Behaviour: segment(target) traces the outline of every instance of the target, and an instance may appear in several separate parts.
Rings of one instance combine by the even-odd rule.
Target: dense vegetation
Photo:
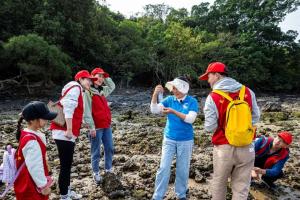
[[[141,84],[148,85],[167,80],[181,74],[189,75],[194,83],[202,87],[207,85],[196,80],[198,75],[205,70],[208,63],[212,61],[222,61],[228,65],[232,76],[252,87],[262,91],[293,91],[300,88],[300,43],[295,41],[298,33],[294,31],[282,32],[278,25],[288,13],[295,11],[300,4],[300,0],[216,0],[214,4],[204,3],[193,6],[190,13],[185,9],[175,9],[163,4],[145,6],[143,13],[127,19],[122,15],[111,11],[104,4],[93,0],[2,0],[0,6],[0,63],[1,79],[7,79],[18,76],[18,81],[36,82],[41,80],[45,86],[57,84],[69,79],[79,69],[90,69],[96,66],[101,66],[116,78],[120,85],[127,86]]]

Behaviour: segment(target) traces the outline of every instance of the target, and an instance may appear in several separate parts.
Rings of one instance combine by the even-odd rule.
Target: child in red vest
[[[252,177],[257,179],[259,178],[258,174],[262,175],[262,180],[266,183],[272,188],[275,187],[274,182],[280,178],[284,176],[282,170],[286,162],[289,158],[289,150],[288,148],[292,141],[292,134],[286,131],[278,133],[278,136],[274,138],[262,136],[255,140],[255,161],[254,168],[252,172]]]
[[[49,199],[49,195],[51,192],[50,186],[51,187],[53,182],[49,174],[47,165],[46,160],[46,139],[45,135],[38,130],[45,126],[47,122],[46,120],[53,120],[57,115],[57,113],[50,112],[46,105],[42,102],[34,101],[25,106],[21,114],[21,116],[18,122],[18,129],[16,135],[17,139],[19,142],[19,146],[15,155],[16,159],[16,169],[22,168],[14,184],[14,188],[17,200],[45,200]],[[24,118],[27,123],[27,128],[21,130],[21,124]]]
[[[59,180],[58,180],[61,198],[66,200],[75,199],[80,199],[82,196],[71,190],[70,185],[70,181],[71,169],[73,161],[73,157],[75,145],[75,139],[79,136],[83,118],[84,107],[83,98],[83,94],[85,90],[89,90],[90,86],[95,78],[91,77],[90,73],[86,69],[78,72],[75,76],[75,81],[72,81],[65,85],[62,91],[60,100],[59,104],[63,109],[63,111],[66,123],[63,127],[53,122],[51,124],[52,136],[57,146],[60,163],[60,167]]]
[[[101,183],[102,179],[100,175],[100,171],[99,167],[101,143],[103,143],[105,155],[105,172],[112,172],[112,163],[114,147],[113,146],[113,141],[111,125],[111,112],[107,102],[106,97],[115,89],[115,85],[108,73],[104,72],[104,70],[100,68],[95,68],[91,73],[96,80],[92,86],[89,91],[84,94],[85,109],[84,114],[84,121],[88,124],[90,128],[90,132],[89,137],[91,144],[91,158],[93,174],[94,179],[97,184]],[[105,84],[103,87],[103,83]]]

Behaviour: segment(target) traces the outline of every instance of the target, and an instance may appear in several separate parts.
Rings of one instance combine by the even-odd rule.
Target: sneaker
[[[76,200],[83,198],[82,197],[82,195],[81,194],[77,194],[75,191],[71,190],[69,190],[68,195],[69,199]]]
[[[73,200],[67,195],[60,195],[60,200]]]
[[[95,182],[96,182],[97,185],[100,185],[102,182],[102,178],[99,173],[94,173],[93,177]]]
[[[111,169],[105,169],[105,173],[113,173],[112,167]]]

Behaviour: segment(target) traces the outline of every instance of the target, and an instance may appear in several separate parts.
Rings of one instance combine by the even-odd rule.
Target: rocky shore
[[[90,147],[87,135],[87,130],[83,129],[82,133],[77,142],[72,171],[72,188],[83,195],[85,199],[130,199],[135,200],[151,199],[153,191],[156,172],[160,161],[162,134],[165,123],[165,117],[151,114],[149,108],[151,90],[129,89],[116,91],[109,99],[113,114],[113,121],[112,125],[115,145],[115,154],[113,163],[114,169],[114,174],[103,174],[104,180],[102,186],[96,186],[92,180],[90,161]],[[285,177],[278,182],[278,191],[270,192],[266,188],[252,185],[250,199],[300,199],[300,96],[282,96],[280,97],[259,97],[258,102],[262,112],[261,120],[258,126],[258,134],[274,135],[281,130],[290,130],[294,135],[294,142],[290,148],[291,156],[284,169]],[[203,127],[204,114],[200,113],[194,125],[195,131],[195,145],[190,170],[189,199],[194,200],[211,198],[209,186],[213,169],[212,160],[212,154],[211,135],[204,132]],[[7,143],[12,143],[17,146],[14,134],[16,127],[17,115],[22,107],[32,99],[21,100],[0,100],[0,159],[1,163],[4,149]],[[57,180],[59,162],[55,143],[46,129],[48,141],[48,156],[52,174]],[[174,192],[175,168],[175,161],[172,166],[172,174],[170,180],[170,187],[165,199],[176,200]],[[204,98],[206,94],[195,91],[191,93],[197,96],[201,107],[203,107]],[[59,199],[57,185],[55,185],[50,199]],[[15,199],[12,190],[6,199]],[[46,102],[49,99],[40,99]],[[102,169],[104,164],[101,160]],[[1,191],[5,188],[1,186]],[[230,193],[227,198],[230,199]]]

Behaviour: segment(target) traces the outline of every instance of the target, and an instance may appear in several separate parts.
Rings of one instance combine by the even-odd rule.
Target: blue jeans
[[[112,166],[112,162],[114,151],[113,140],[112,133],[112,129],[110,128],[105,128],[101,129],[97,129],[96,132],[96,136],[97,137],[93,138],[89,135],[89,139],[91,144],[91,159],[92,169],[94,173],[98,173],[100,171],[99,166],[101,155],[100,151],[101,149],[101,143],[103,143],[104,147],[105,165],[105,169],[107,170],[111,170]]]
[[[193,140],[185,141],[176,141],[164,138],[162,149],[162,153],[160,166],[156,176],[155,187],[154,196],[153,194],[153,199],[158,200],[162,200],[168,188],[168,186],[170,175],[172,160],[176,154],[176,168],[175,191],[177,198],[186,198],[186,192],[188,188],[188,183],[190,163],[193,147]]]

